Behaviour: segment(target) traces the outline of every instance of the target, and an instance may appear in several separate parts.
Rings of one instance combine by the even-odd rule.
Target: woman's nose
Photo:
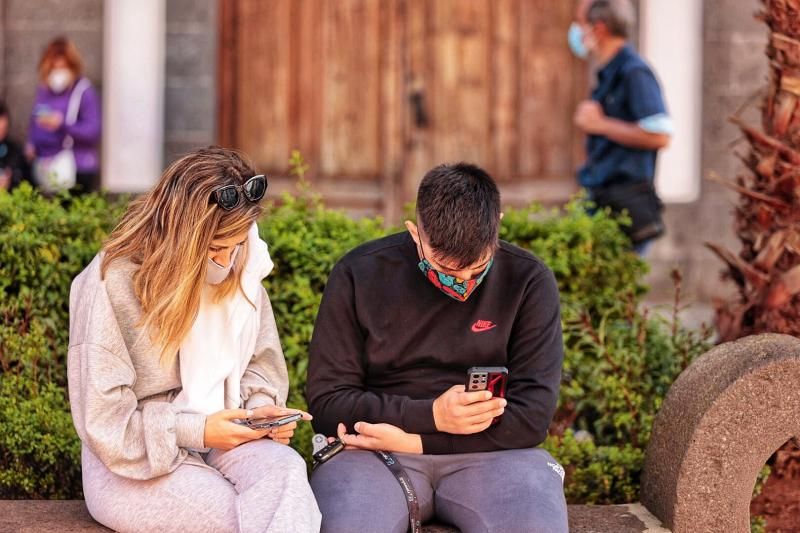
[[[214,262],[223,267],[227,267],[230,263],[232,258],[233,249],[229,249],[231,250],[226,250],[218,252],[211,256],[211,258]]]

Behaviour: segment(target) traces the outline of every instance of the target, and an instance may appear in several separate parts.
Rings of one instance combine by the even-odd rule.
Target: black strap
[[[410,528],[412,533],[421,533],[421,522],[418,499],[415,490],[411,481],[403,467],[391,453],[382,451],[373,451],[383,462],[397,479],[406,497],[409,514]]]

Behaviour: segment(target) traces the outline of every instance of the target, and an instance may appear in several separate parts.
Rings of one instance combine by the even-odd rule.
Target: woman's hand
[[[309,413],[296,409],[284,408],[268,405],[253,410],[253,414],[251,418],[272,417],[283,417],[295,414],[302,414],[302,420],[310,421],[313,417]],[[282,444],[289,444],[290,440],[293,436],[297,426],[297,422],[294,422],[269,430],[266,437]]]
[[[38,116],[36,120],[39,126],[46,130],[50,131],[54,131],[61,127],[64,118],[62,113],[56,111]]]
[[[259,439],[267,435],[268,430],[254,430],[234,422],[232,420],[249,418],[253,416],[255,410],[237,409],[224,409],[206,417],[206,421],[204,433],[204,443],[205,447],[229,450],[249,441]]]
[[[354,427],[357,434],[347,434],[345,425],[340,423],[337,429],[339,439],[349,448],[369,450],[379,450],[391,452],[421,454],[423,450],[420,435],[407,433],[398,427],[385,423],[372,424],[364,422],[357,422]]]

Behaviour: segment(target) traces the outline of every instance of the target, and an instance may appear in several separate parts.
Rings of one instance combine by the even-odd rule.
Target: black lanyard
[[[375,451],[374,452],[390,470],[396,478],[402,489],[406,497],[409,514],[410,528],[412,533],[421,533],[421,522],[418,499],[412,483],[406,472],[391,452]]]

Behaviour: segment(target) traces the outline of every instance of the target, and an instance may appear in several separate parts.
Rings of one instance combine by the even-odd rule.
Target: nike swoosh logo
[[[471,330],[476,333],[484,332],[492,329],[498,326],[497,325],[492,323],[491,323],[487,325],[482,325],[477,323],[472,325]]]

